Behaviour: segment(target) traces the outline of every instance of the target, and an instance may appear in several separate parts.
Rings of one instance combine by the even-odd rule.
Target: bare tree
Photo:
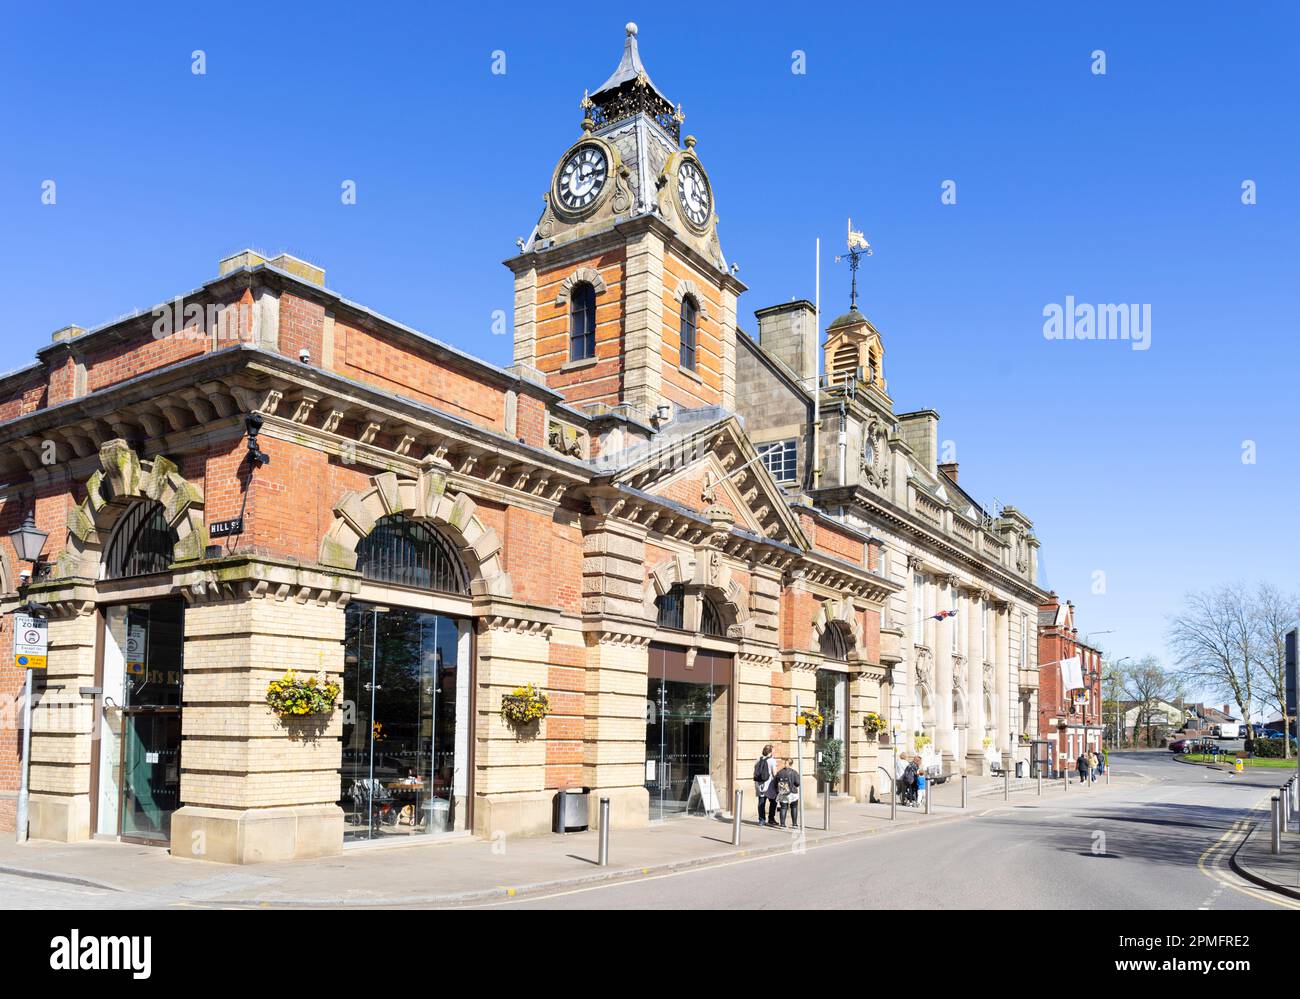
[[[1101,693],[1103,722],[1107,725],[1106,719],[1114,718],[1115,722],[1113,730],[1109,736],[1117,747],[1122,746],[1124,739],[1123,709],[1120,702],[1124,694],[1125,667],[1122,662],[1129,657],[1123,657],[1117,661],[1103,658],[1102,662]]]
[[[1184,599],[1184,611],[1171,619],[1168,638],[1175,655],[1178,676],[1187,687],[1229,697],[1236,703],[1242,714],[1248,752],[1253,740],[1253,731],[1249,725],[1254,696],[1254,689],[1257,628],[1254,623],[1251,607],[1252,602],[1243,585],[1235,584],[1189,594]]]
[[[1266,703],[1276,706],[1283,719],[1283,751],[1285,759],[1290,757],[1290,728],[1292,717],[1287,713],[1286,696],[1285,636],[1300,615],[1300,595],[1285,595],[1272,584],[1260,583],[1252,597],[1251,616],[1255,637],[1252,646],[1252,667],[1261,697]]]
[[[1178,679],[1165,671],[1153,656],[1148,656],[1138,662],[1119,671],[1120,682],[1126,696],[1137,707],[1133,732],[1133,741],[1137,744],[1141,732],[1145,728],[1147,745],[1152,745],[1154,720],[1161,701],[1172,701],[1181,696]]]

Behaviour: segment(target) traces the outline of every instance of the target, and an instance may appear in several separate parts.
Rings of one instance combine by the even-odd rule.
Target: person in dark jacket
[[[800,794],[800,775],[793,765],[795,760],[786,758],[784,767],[777,772],[771,784],[771,792],[776,800],[780,816],[780,826],[785,829],[787,812],[789,810],[793,825],[798,827],[798,806]]]
[[[773,753],[773,748],[770,744],[764,746],[760,757],[756,762],[754,772],[755,791],[758,803],[759,824],[762,826],[774,824],[776,817],[776,801],[774,793],[769,795],[768,791],[774,788],[774,776],[777,769]]]
[[[1080,783],[1086,784],[1089,780],[1089,771],[1090,769],[1088,756],[1086,752],[1079,754],[1076,763]]]

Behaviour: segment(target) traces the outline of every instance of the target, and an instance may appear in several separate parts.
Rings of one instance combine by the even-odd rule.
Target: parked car
[[[1180,739],[1169,743],[1168,747],[1171,752],[1180,753],[1186,752],[1188,744],[1191,740],[1187,739]]]

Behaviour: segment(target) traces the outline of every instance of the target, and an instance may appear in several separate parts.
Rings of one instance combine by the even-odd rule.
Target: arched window
[[[826,626],[821,635],[819,643],[821,653],[828,658],[837,661],[848,661],[848,646],[842,629],[838,624],[832,623]]]
[[[370,533],[357,546],[357,568],[366,579],[461,595],[469,595],[468,575],[458,555],[448,541],[439,533],[426,525],[399,514],[381,518]]]
[[[688,295],[682,299],[680,331],[680,366],[691,371],[696,370],[697,358],[697,342],[698,304],[692,296]]]
[[[595,357],[596,298],[595,289],[591,283],[581,282],[573,287],[570,294],[570,360],[583,360]]]
[[[656,598],[657,622],[659,627],[684,630],[685,589],[681,584],[675,584],[665,593]]]
[[[682,631],[686,629],[686,618],[685,611],[687,595],[684,584],[674,584],[667,592],[656,598],[657,623],[659,627]],[[700,596],[700,621],[699,630],[702,635],[713,637],[726,637],[726,625],[721,612],[715,602],[704,596]]]
[[[726,631],[722,616],[715,603],[707,598],[702,598],[700,633],[704,635],[715,637],[726,637]]]
[[[118,579],[167,571],[174,558],[174,549],[178,539],[176,532],[168,522],[163,505],[150,499],[133,502],[121,516],[111,539],[105,561],[105,579]]]

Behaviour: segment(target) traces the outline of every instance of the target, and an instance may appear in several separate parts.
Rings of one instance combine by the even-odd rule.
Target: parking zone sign
[[[14,614],[14,645],[15,667],[26,669],[46,669],[48,645],[47,632],[47,622],[43,619],[21,614]]]

